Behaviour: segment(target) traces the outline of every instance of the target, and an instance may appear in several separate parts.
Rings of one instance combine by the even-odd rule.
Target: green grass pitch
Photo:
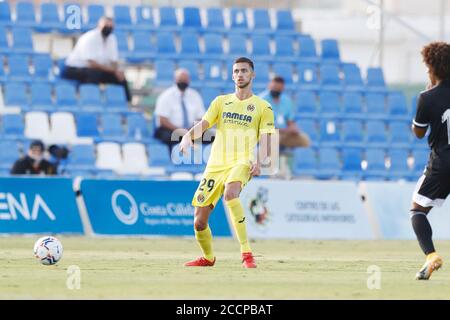
[[[35,259],[32,252],[34,242],[38,237],[0,237],[0,299],[450,299],[450,271],[446,268],[445,261],[450,261],[450,241],[439,241],[435,244],[444,259],[444,268],[434,273],[430,281],[415,281],[414,276],[424,260],[416,241],[348,241],[264,240],[251,241],[258,264],[258,269],[247,270],[242,268],[236,240],[214,238],[214,245],[217,262],[213,268],[185,268],[182,263],[199,255],[200,252],[194,239],[172,238],[93,238],[60,236],[65,251],[62,259],[56,266],[43,266]],[[67,268],[72,265],[78,266],[81,272],[80,289],[68,289],[67,284],[68,275]],[[366,272],[373,264],[380,268],[380,288],[370,290],[367,286],[368,278],[374,275]]]

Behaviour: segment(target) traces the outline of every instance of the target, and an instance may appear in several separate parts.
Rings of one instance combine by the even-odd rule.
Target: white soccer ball
[[[34,249],[34,255],[42,264],[47,265],[51,265],[55,264],[62,258],[63,248],[62,244],[57,238],[50,236],[46,236],[39,239],[35,242]]]

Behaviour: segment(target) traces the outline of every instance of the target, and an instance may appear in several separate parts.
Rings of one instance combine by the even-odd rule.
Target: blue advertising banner
[[[84,233],[75,200],[75,195],[73,191],[71,179],[55,178],[0,178],[0,233]]]
[[[81,191],[94,233],[105,235],[151,235],[174,236],[194,236],[194,208],[191,204],[192,197],[198,185],[196,181],[166,181],[102,180],[82,180],[81,185]],[[230,228],[222,204],[220,200],[210,217],[209,223],[214,236],[231,236]]]

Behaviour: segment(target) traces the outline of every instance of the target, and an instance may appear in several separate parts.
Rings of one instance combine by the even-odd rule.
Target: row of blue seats
[[[321,179],[325,179],[338,178],[336,179],[392,180],[405,179],[414,181],[420,177],[428,161],[429,151],[424,149],[413,150],[411,154],[414,164],[411,168],[408,163],[410,156],[408,149],[394,148],[387,151],[376,148],[371,148],[363,150],[352,148],[343,148],[340,153],[336,148],[329,148],[325,147],[317,150],[310,148],[296,150],[293,171],[296,176],[311,176]],[[366,167],[363,168],[364,161]],[[385,161],[389,158],[389,162]]]
[[[54,86],[48,83],[42,82],[32,82],[29,87],[25,83],[17,82],[13,82],[4,84],[4,104],[7,106],[16,106],[20,107],[24,110],[61,111],[97,111],[128,112],[128,105],[123,87],[118,85],[107,85],[102,93],[100,86],[93,84],[85,84],[79,85],[78,93],[75,85],[65,82],[55,84]]]
[[[78,137],[92,137],[96,142],[106,140],[110,141],[125,142],[133,141],[154,142],[153,136],[154,130],[153,124],[145,119],[142,113],[130,113],[125,116],[113,113],[102,113],[98,115],[89,113],[79,113],[75,115],[76,128]],[[1,116],[1,126],[0,135],[3,140],[28,140],[24,135],[25,127],[24,115],[20,114],[6,114]]]
[[[385,122],[378,120],[359,121],[357,120],[345,120],[341,122],[329,120],[321,120],[317,122],[312,120],[299,120],[295,122],[299,128],[310,136],[313,146],[330,146],[337,147],[346,146],[363,147],[367,145],[373,147],[384,148],[389,147],[420,148],[424,149],[428,148],[426,139],[418,139],[414,137],[411,128],[411,121],[402,121],[392,120]]]
[[[153,42],[151,32],[137,31],[133,32],[131,37],[133,45],[129,45],[130,38],[127,32],[116,31],[120,55],[132,63],[151,62],[155,57],[175,59],[199,59],[203,60],[220,59],[224,60],[234,57],[250,54],[255,61],[275,61],[279,59],[289,62],[295,62],[300,59],[306,62],[317,63],[321,62],[332,63],[340,63],[340,53],[337,41],[333,39],[323,39],[320,43],[320,54],[316,49],[316,44],[313,38],[303,35],[298,38],[298,42],[291,37],[279,35],[274,38],[274,52],[271,48],[271,40],[269,36],[261,35],[252,35],[249,40],[243,34],[232,34],[225,38],[220,33],[206,33],[202,36],[205,50],[201,51],[200,38],[195,32],[183,32],[180,36],[180,47],[178,48],[175,34],[168,32],[158,32]],[[225,45],[224,39],[228,39],[228,46]],[[251,48],[248,48],[248,40]]]
[[[43,54],[37,54],[30,56],[23,54],[13,54],[8,56],[7,58],[0,55],[0,83],[5,82],[23,82],[30,83],[35,81],[42,82],[54,82],[57,75],[55,73],[55,64],[50,55],[42,53]]]
[[[157,28],[177,31],[188,29],[218,31],[234,30],[238,29],[253,33],[258,32],[270,34],[284,32],[288,33],[295,31],[295,26],[291,11],[280,9],[276,11],[276,20],[273,27],[268,9],[256,9],[252,10],[254,25],[251,29],[247,19],[246,8],[233,7],[230,11],[230,23],[229,28],[224,18],[224,8],[210,8],[206,9],[207,23],[203,25],[201,19],[200,9],[196,7],[186,7],[182,8],[183,13],[182,22],[178,21],[175,7],[164,6],[159,8],[159,25],[155,26],[152,7],[139,5],[133,14],[129,5],[114,5],[113,10],[116,27],[120,29],[133,30],[137,29],[150,30]],[[55,31],[65,33],[84,31],[95,27],[99,18],[105,15],[105,7],[100,4],[89,4],[86,9],[87,13],[83,20],[79,26],[70,27],[70,19],[76,14],[82,15],[82,7],[74,3],[64,3],[64,12],[62,20],[56,3],[41,3],[40,8],[40,17],[38,21],[35,7],[31,2],[19,1],[16,5],[16,10],[15,20],[13,21],[9,2],[0,2],[0,25],[14,25],[32,27],[39,32],[46,32]],[[133,16],[137,17],[134,21]]]

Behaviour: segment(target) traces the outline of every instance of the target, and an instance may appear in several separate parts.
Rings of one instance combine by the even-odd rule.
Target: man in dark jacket
[[[31,174],[52,175],[56,174],[56,169],[55,165],[46,160],[43,156],[44,150],[44,144],[39,140],[31,142],[28,152],[26,156],[19,159],[15,162],[11,170],[11,174]]]

